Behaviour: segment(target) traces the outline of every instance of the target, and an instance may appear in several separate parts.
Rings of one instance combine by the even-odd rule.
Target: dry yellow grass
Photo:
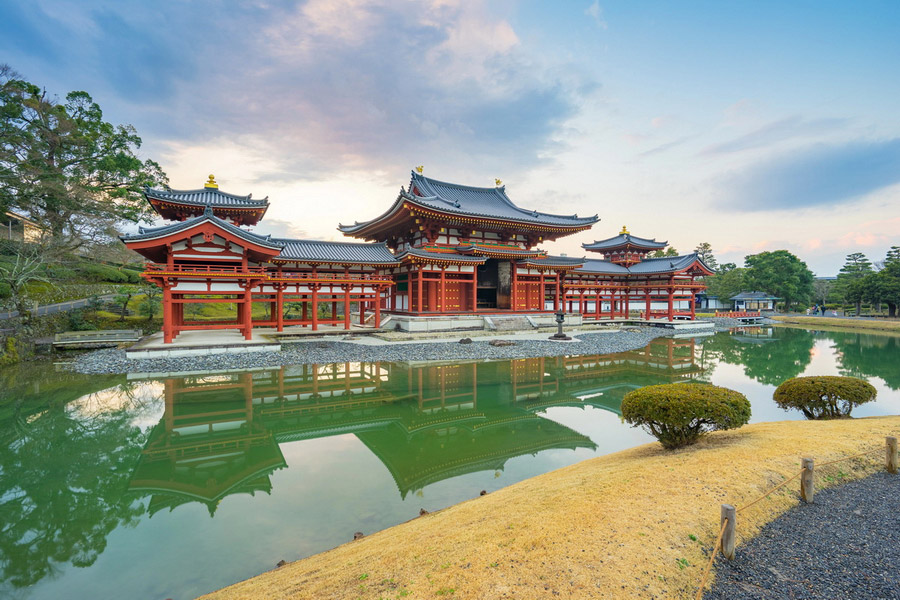
[[[818,329],[825,327],[870,331],[881,331],[896,332],[900,333],[900,321],[883,319],[879,320],[848,319],[842,318],[792,316],[776,316],[771,318],[776,321],[783,323],[801,325]]]
[[[691,448],[669,453],[654,443],[576,464],[425,516],[288,565],[203,597],[208,599],[281,598],[375,599],[384,598],[530,598],[559,596],[565,598],[692,598],[707,559],[702,548],[709,548],[718,532],[720,503],[726,502],[741,506],[800,470],[800,457],[812,456],[819,463],[873,449],[883,451],[822,469],[816,485],[859,477],[883,467],[884,436],[900,431],[900,416],[818,422],[802,421],[753,424],[738,430],[712,434]],[[798,481],[738,515],[739,542],[754,535],[760,527],[798,502]]]

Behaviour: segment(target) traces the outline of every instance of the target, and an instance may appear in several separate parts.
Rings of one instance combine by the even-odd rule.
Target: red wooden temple
[[[512,313],[531,314],[563,310],[593,319],[628,318],[637,310],[642,318],[694,318],[694,294],[706,287],[695,278],[713,273],[696,254],[650,259],[646,255],[668,244],[633,236],[624,229],[617,237],[582,245],[585,250],[602,254],[600,258],[549,256],[538,244],[590,229],[599,220],[597,216],[558,215],[520,208],[507,196],[505,187],[471,187],[434,180],[414,171],[408,189],[404,187],[388,210],[370,221],[339,226],[340,231],[365,242],[339,242],[274,238],[249,231],[264,217],[269,201],[220,192],[213,177],[199,190],[145,190],[146,198],[161,217],[175,222],[122,237],[126,245],[151,261],[143,276],[163,289],[163,340],[170,343],[180,332],[192,330],[236,329],[250,340],[253,327],[273,327],[279,331],[292,324],[318,329],[321,324],[351,328],[351,319],[378,328],[384,314],[420,316],[473,315]],[[227,321],[190,321],[185,314],[185,306],[194,303],[227,303],[237,306],[235,318]]]

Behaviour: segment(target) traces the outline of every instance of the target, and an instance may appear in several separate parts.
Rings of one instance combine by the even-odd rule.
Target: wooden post
[[[803,458],[802,461],[801,488],[801,496],[804,501],[808,503],[813,503],[814,493],[814,462],[812,458]]]
[[[282,332],[284,327],[284,320],[283,316],[284,310],[284,284],[279,284],[276,297],[276,329],[278,332]]]
[[[310,285],[312,293],[310,309],[312,314],[311,315],[311,329],[315,332],[318,328],[318,292],[319,288],[318,284],[312,284]]]
[[[886,468],[889,473],[896,474],[898,471],[898,442],[896,437],[888,436],[886,439]]]
[[[729,560],[733,560],[735,556],[736,534],[736,510],[734,506],[729,504],[721,504],[721,511],[720,527],[727,521],[722,538],[721,545],[721,550],[724,557]]]
[[[381,286],[376,286],[376,300],[374,306],[374,321],[373,325],[376,329],[380,327],[380,316],[382,297],[382,290]]]

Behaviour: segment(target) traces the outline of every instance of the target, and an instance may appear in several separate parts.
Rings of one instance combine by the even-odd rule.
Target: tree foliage
[[[654,258],[670,257],[674,256],[678,256],[678,250],[671,246],[669,246],[664,249],[660,249],[653,252],[649,254],[649,257]]]
[[[691,383],[687,384],[665,384],[644,387],[625,394],[621,407],[624,420],[634,426],[641,426],[660,441],[665,448],[673,449],[694,443],[706,432],[740,427],[749,421],[751,414],[750,403],[744,395],[736,391],[712,385]]]
[[[794,302],[807,302],[813,294],[813,284],[814,276],[805,263],[787,250],[775,250],[745,257],[745,283],[747,288],[752,291],[763,291],[774,295],[784,300],[786,312]]]
[[[741,268],[734,268],[727,270],[721,270],[714,275],[704,279],[707,286],[707,294],[711,296],[716,296],[722,301],[726,301],[744,290],[744,279],[745,269]]]
[[[874,400],[877,394],[876,389],[866,381],[852,377],[832,376],[813,376],[809,377],[797,377],[786,381],[777,387],[774,394],[775,403],[782,408],[799,410],[809,419],[829,419],[847,417],[855,406]]]
[[[26,81],[6,65],[0,65],[0,208],[12,209],[25,214],[43,226],[60,247],[73,248],[83,245],[86,240],[107,237],[115,222],[148,219],[150,210],[140,193],[145,185],[164,185],[168,180],[159,165],[151,160],[141,160],[135,152],[141,147],[141,139],[131,125],[114,125],[104,120],[102,110],[86,91],[72,91],[61,101],[34,84]]]
[[[707,242],[702,242],[695,248],[694,252],[697,253],[701,260],[713,271],[718,271],[719,267],[716,259],[712,251],[711,245]]]

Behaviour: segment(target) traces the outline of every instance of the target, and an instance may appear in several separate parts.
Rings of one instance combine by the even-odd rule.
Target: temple
[[[416,169],[389,209],[371,220],[337,227],[342,233],[364,241],[344,242],[272,238],[248,230],[260,222],[269,206],[268,200],[221,192],[212,174],[200,190],[145,190],[145,197],[160,217],[173,222],[121,237],[126,245],[150,260],[143,277],[163,289],[163,339],[169,344],[181,331],[235,329],[251,340],[254,327],[270,327],[281,333],[287,327],[381,327],[386,314],[401,319],[453,316],[464,320],[450,321],[466,327],[486,315],[528,315],[533,325],[560,310],[590,320],[626,318],[657,319],[695,318],[695,294],[706,287],[696,278],[713,273],[696,254],[648,258],[648,253],[666,248],[666,243],[633,236],[624,228],[617,237],[582,245],[586,251],[601,253],[597,258],[551,256],[538,245],[587,230],[599,221],[599,216],[558,215],[522,208],[512,202],[498,179],[496,187],[465,186],[428,178]],[[232,319],[197,319],[190,305],[217,303],[236,306]]]

